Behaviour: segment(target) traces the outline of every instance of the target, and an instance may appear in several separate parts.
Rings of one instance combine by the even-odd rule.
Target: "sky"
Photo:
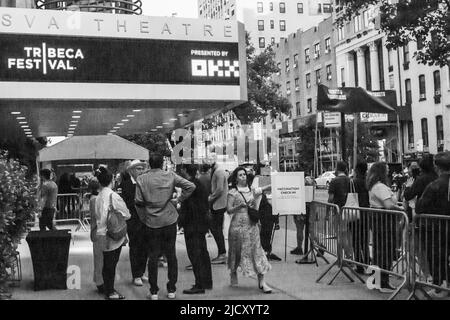
[[[198,4],[198,0],[142,0],[143,15],[154,16],[171,16],[175,12],[177,17],[196,18],[198,17],[198,10],[197,8]]]

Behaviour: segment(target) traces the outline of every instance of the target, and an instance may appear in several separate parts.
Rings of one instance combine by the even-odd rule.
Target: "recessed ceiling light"
[[[23,117],[16,117],[17,120],[24,120],[27,118]]]
[[[78,125],[74,124],[70,124],[69,127],[74,127],[74,128]]]
[[[162,126],[156,126],[156,128],[160,129],[164,127]]]
[[[108,135],[112,135],[114,134],[110,132],[108,133],[106,134]]]
[[[124,124],[120,122],[115,125],[121,126],[125,125]]]
[[[31,129],[29,128],[24,128],[24,131],[31,131]]]
[[[27,121],[22,121],[20,122],[18,123],[20,124],[27,124]]]
[[[82,111],[80,110],[74,110],[73,113],[82,113]]]
[[[140,112],[143,110],[139,109],[134,109],[133,112]]]
[[[72,116],[73,119],[79,119],[81,117],[79,116]]]
[[[151,131],[155,132],[156,131],[158,130],[156,129],[151,129]]]
[[[178,116],[181,117],[185,115],[183,113],[179,113]]]
[[[80,121],[78,120],[71,120],[71,123],[78,123]]]
[[[195,111],[197,109],[193,108],[191,109],[188,110],[190,111]]]
[[[112,128],[114,129],[120,129],[120,127],[116,127],[118,126],[114,127]]]
[[[164,122],[163,125],[169,125],[169,123],[168,122]]]
[[[15,111],[16,112],[11,112],[12,115],[17,115],[21,114],[21,112]]]
[[[120,121],[124,122],[128,122],[130,120],[128,119],[123,119]]]
[[[29,128],[29,126],[27,125],[22,125],[21,128]]]
[[[171,118],[170,121],[177,121],[177,119],[175,118]]]
[[[110,130],[111,133],[113,133],[117,132],[117,130]]]
[[[132,118],[130,117],[135,117],[135,115],[129,114],[131,115],[127,115],[127,117]]]

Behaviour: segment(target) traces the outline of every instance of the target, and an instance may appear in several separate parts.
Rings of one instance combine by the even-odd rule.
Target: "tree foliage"
[[[357,158],[365,161],[369,163],[379,161],[379,150],[378,139],[371,133],[370,126],[366,123],[362,122],[358,122],[357,133]],[[346,132],[346,153],[347,157],[353,157],[354,133],[354,126],[353,122],[346,122],[345,128]]]
[[[145,134],[137,134],[124,136],[122,137],[128,140],[149,150],[150,153],[159,153],[170,158],[171,152],[167,143],[167,138],[164,134],[160,133],[147,133]]]
[[[381,23],[381,29],[386,33],[387,45],[388,48],[396,49],[412,41],[423,44],[422,48],[416,51],[414,55],[419,63],[443,67],[448,65],[450,57],[450,17],[449,12],[450,4],[450,0],[400,0],[396,1],[388,0],[340,0],[340,4],[343,9],[337,15],[337,24],[341,26],[363,10],[373,5],[379,8]]]

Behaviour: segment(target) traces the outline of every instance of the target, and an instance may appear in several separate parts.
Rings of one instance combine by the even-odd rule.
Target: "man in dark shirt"
[[[438,153],[435,158],[435,164],[437,167],[439,176],[438,179],[430,183],[425,189],[421,197],[416,204],[416,213],[420,214],[441,215],[450,216],[450,151]],[[435,223],[433,227],[429,226],[426,234],[427,258],[428,262],[431,268],[430,272],[433,278],[433,284],[440,286],[444,280],[450,283],[450,275],[448,270],[449,258],[450,253],[448,248],[450,247],[449,238],[447,232],[450,226],[449,220],[442,220]],[[442,292],[434,291],[431,295],[437,297],[443,297],[447,296],[447,292]]]
[[[347,200],[347,196],[349,192],[350,181],[347,175],[347,164],[342,161],[338,161],[336,169],[336,176],[330,183],[328,191],[329,197],[327,202],[335,204],[341,208],[344,206]]]

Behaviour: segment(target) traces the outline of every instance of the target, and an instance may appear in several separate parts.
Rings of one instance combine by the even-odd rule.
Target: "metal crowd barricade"
[[[420,290],[427,299],[431,298],[425,290],[425,288],[431,288],[445,291],[450,293],[449,282],[450,284],[450,238],[449,234],[450,226],[450,216],[434,215],[416,215],[413,219],[413,227],[410,261],[412,272],[411,278],[412,288],[409,299],[418,298],[416,291]]]
[[[335,265],[339,267],[338,271],[328,283],[330,285],[341,271],[350,281],[354,281],[352,277],[344,270],[344,265],[342,263],[342,247],[340,241],[340,211],[338,206],[336,205],[323,202],[313,201],[311,204],[311,210],[309,223],[309,235],[311,243],[311,249],[317,266],[317,255],[328,262],[324,254],[326,253],[336,258],[335,262],[330,265],[315,282],[319,282]]]
[[[73,193],[68,194],[57,194],[57,208],[55,216],[55,222],[66,222],[73,221],[78,222],[79,228],[81,227],[84,231],[88,231],[88,230],[83,222],[84,216],[83,218],[83,213],[81,209],[82,203],[79,194]]]
[[[388,299],[393,299],[405,286],[409,284],[409,263],[408,256],[409,250],[408,225],[408,218],[405,212],[380,209],[343,207],[342,211],[340,232],[343,253],[342,260],[343,265],[354,265],[368,268],[383,275],[389,279],[389,275],[395,276],[401,279],[401,283]]]

